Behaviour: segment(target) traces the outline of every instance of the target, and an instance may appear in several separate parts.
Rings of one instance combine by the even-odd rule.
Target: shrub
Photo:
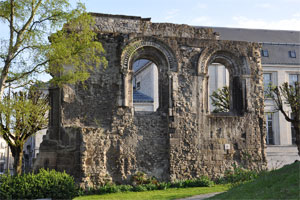
[[[104,186],[105,192],[106,193],[115,193],[120,192],[120,189],[117,185],[113,184],[108,184]]]
[[[158,188],[159,187],[155,184],[151,183],[144,185],[147,189],[149,191],[153,190],[157,190]]]
[[[234,170],[227,170],[225,173],[224,177],[220,178],[218,182],[220,183],[224,183],[239,184],[244,182],[251,181],[257,178],[258,176],[258,175],[257,171],[253,171],[241,168],[241,167],[234,166]]]
[[[6,175],[0,175],[0,199],[35,199],[42,198],[65,199],[70,199],[76,196],[77,192],[74,181],[73,177],[65,173],[57,172],[54,170],[46,170],[42,169],[36,174],[32,173],[14,176]]]
[[[203,177],[195,179],[191,179],[182,181],[179,181],[171,183],[171,187],[174,188],[178,188],[195,187],[210,187],[214,185],[214,182],[212,181],[208,178],[203,176]]]
[[[133,186],[129,185],[120,185],[119,187],[121,192],[133,191],[131,190],[133,190]]]
[[[147,191],[147,187],[144,185],[138,185],[134,187],[133,190],[133,191],[138,192]]]
[[[148,182],[148,178],[146,174],[142,172],[135,172],[137,173],[132,176],[132,181],[133,185],[138,185],[147,184]]]
[[[184,187],[183,182],[184,181],[174,181],[176,182],[172,182],[170,185],[171,188],[183,188]]]
[[[133,185],[141,185],[148,184],[152,183],[150,184],[156,184],[157,186],[158,182],[157,179],[154,177],[148,177],[145,173],[141,172],[135,172],[137,173],[133,175],[131,179]]]
[[[158,185],[158,189],[161,190],[165,190],[169,188],[170,188],[171,184],[172,183],[160,182]]]
[[[195,187],[209,187],[213,185],[214,184],[211,180],[206,177],[200,177],[202,178],[181,181],[173,182],[174,183],[166,182],[158,182],[156,178],[152,177],[153,178],[148,178],[144,173],[140,172],[139,172],[132,176],[132,185],[122,185],[108,184],[94,188],[88,188],[84,191],[86,195],[95,194],[102,194],[111,193],[122,192],[133,191],[138,192],[156,190],[163,190],[167,189],[171,187],[174,188]],[[78,189],[78,194],[81,195],[83,194],[82,190]]]
[[[197,179],[193,179],[192,182],[193,182],[190,187],[210,187],[214,185],[214,182],[209,179],[208,177],[204,176],[202,177]]]
[[[108,184],[101,186],[96,189],[95,190],[94,194],[101,194],[112,193],[116,193],[121,191],[119,186],[118,186],[114,184]]]

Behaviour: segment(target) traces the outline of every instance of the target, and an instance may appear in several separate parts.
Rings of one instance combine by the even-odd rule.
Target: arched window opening
[[[133,99],[133,106],[135,111],[143,111],[154,112],[158,109],[159,105],[159,88],[158,73],[158,69],[155,63],[147,59],[138,59],[133,63],[132,67],[133,73],[132,79],[133,93],[132,91]]]
[[[229,83],[230,83],[229,79],[230,75],[229,72],[225,66],[219,63],[213,63],[209,65],[208,70],[208,111],[211,113],[220,113],[229,112],[230,110],[230,88]]]

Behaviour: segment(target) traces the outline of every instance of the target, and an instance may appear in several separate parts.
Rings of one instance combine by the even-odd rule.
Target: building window
[[[290,58],[296,58],[296,53],[293,49],[293,51],[289,51],[289,54]]]
[[[289,85],[290,85],[294,86],[296,82],[300,82],[300,74],[290,74],[289,77]]]
[[[274,138],[273,123],[273,113],[267,113],[265,114],[266,118],[266,143],[269,145],[274,145]]]
[[[267,49],[261,51],[263,52],[261,53],[263,57],[269,57],[269,54]]]
[[[4,171],[4,163],[0,163],[0,172],[3,173]]]
[[[137,82],[136,85],[136,90],[139,90],[140,88],[140,82]]]
[[[209,99],[208,101],[209,111],[213,113],[225,112],[229,112],[230,110],[230,104],[229,99],[230,101],[229,82],[229,72],[227,68],[223,65],[219,63],[213,63],[209,66],[208,71],[208,78],[209,76],[208,83],[208,89]],[[225,97],[221,100],[218,98],[216,98],[216,94],[218,94],[218,96]],[[225,100],[228,99],[228,101]]]
[[[272,73],[265,73],[263,74],[264,90],[264,94],[265,98],[269,98],[270,96],[270,91],[273,84],[272,77]]]

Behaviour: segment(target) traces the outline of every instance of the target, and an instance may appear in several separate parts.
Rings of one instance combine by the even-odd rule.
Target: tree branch
[[[17,80],[21,79],[28,75],[29,75],[34,72],[37,72],[38,67],[42,66],[48,63],[50,61],[48,60],[47,60],[43,62],[38,64],[31,70],[23,73],[19,76],[14,78],[9,79],[5,81],[6,83],[13,82]]]
[[[14,86],[16,87],[11,86],[11,89],[14,89],[23,88],[28,85],[31,84],[35,83],[34,82],[33,80],[30,80],[20,85]]]
[[[34,49],[35,48],[39,48],[36,46],[28,46],[24,47],[15,53],[13,57],[10,59],[13,60],[14,59],[21,53],[25,50],[30,48]]]
[[[6,60],[9,60],[9,56],[13,49],[13,44],[14,36],[13,32],[14,34],[13,22],[14,24],[14,13],[15,15],[14,10],[15,12],[14,7],[15,9],[14,5],[15,7],[14,3],[14,0],[11,0],[10,3],[11,9],[10,18],[9,23],[10,21],[10,39],[9,46],[8,59]]]
[[[0,17],[4,18],[6,20],[10,23],[10,21],[8,17],[2,14],[0,14]]]
[[[22,28],[18,31],[17,36],[17,38],[14,46],[10,55],[12,55],[13,56],[18,49],[22,43],[23,39],[23,35],[25,34],[25,30],[27,30],[35,15],[37,10],[41,4],[42,2],[42,0],[39,0],[39,1],[36,6],[35,8],[33,4],[32,5],[32,10],[31,15],[27,21]],[[9,60],[9,64],[11,61],[12,60]]]
[[[29,30],[33,30],[33,27],[37,24],[43,23],[43,22],[47,21],[51,21],[55,20],[56,17],[61,16],[57,14],[58,15],[53,15],[43,19],[37,20],[39,21],[34,21],[30,27]]]
[[[5,126],[4,128],[4,126],[1,122],[0,126],[2,134],[1,133],[2,137],[6,140],[6,139],[10,140],[6,142],[11,142],[10,138],[14,140],[15,140],[15,138],[9,131]]]

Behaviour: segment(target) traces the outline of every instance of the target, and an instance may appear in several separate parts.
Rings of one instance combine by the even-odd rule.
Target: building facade
[[[13,170],[13,158],[7,144],[5,140],[0,136],[0,174],[2,174],[8,171],[8,169],[11,173]]]

